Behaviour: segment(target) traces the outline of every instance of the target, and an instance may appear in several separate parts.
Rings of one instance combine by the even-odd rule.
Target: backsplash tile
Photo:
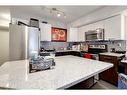
[[[111,49],[111,48],[115,48],[116,51],[126,51],[126,41],[116,41],[108,43],[108,51],[112,50]]]
[[[46,49],[54,49],[55,48],[57,50],[62,49],[63,47],[63,49],[68,47],[69,45],[69,43],[67,42],[47,42],[41,41],[40,47],[42,47]]]
[[[124,40],[115,40],[113,41],[97,41],[85,42],[86,45],[86,43],[89,44],[106,44],[108,47],[108,52],[112,51],[111,50],[111,48],[115,48],[116,51],[126,51],[126,41]]]
[[[77,43],[71,42],[47,42],[41,41],[40,47],[42,47],[46,49],[52,49],[56,48],[54,49],[59,50],[63,48],[63,49],[69,47],[70,47],[74,44],[81,44],[79,43],[88,44],[106,44],[108,46],[108,50],[110,53],[111,48],[115,48],[116,51],[126,51],[126,41],[124,40],[117,40],[115,41],[98,41],[84,42],[75,42]]]

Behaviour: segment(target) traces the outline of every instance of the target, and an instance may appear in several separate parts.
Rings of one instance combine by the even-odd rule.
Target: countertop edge
[[[90,75],[90,76],[87,76],[81,79],[77,80],[71,83],[56,89],[65,89],[71,87],[71,86],[75,85],[91,77],[93,77],[94,75],[98,74],[110,68],[113,67],[113,64],[110,64],[111,65],[105,68],[103,70],[101,70],[95,73]],[[112,65],[112,66],[111,66]]]

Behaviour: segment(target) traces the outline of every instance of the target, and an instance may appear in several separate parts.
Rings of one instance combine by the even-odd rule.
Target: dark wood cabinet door
[[[68,51],[66,52],[56,52],[55,56],[56,55],[57,56],[61,56],[70,55],[79,56],[80,58],[80,52],[72,51]]]
[[[118,82],[118,77],[117,68],[118,62],[117,57],[113,56],[100,55],[99,58],[100,61],[108,62],[113,64],[115,65],[111,68],[99,74],[100,78],[101,79],[113,84],[116,86],[117,86]]]
[[[62,53],[61,52],[57,52],[56,51],[55,56],[62,56]]]

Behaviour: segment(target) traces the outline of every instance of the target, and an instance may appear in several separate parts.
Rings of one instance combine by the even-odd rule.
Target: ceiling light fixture
[[[54,14],[58,17],[61,17],[66,18],[66,16],[65,12],[62,11],[55,8],[49,8],[45,7],[45,9],[50,10],[48,11],[52,14]],[[43,8],[44,10],[44,7]]]
[[[57,17],[60,17],[62,15],[59,13],[57,13]]]

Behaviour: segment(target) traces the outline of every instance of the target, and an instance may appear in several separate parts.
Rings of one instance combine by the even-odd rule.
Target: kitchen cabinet
[[[99,74],[100,79],[104,80],[115,85],[116,87],[118,83],[118,72],[117,74],[118,69],[118,65],[120,61],[118,57],[116,56],[103,55],[99,55],[99,60],[102,61],[112,63],[114,66],[111,68]]]
[[[127,33],[124,31],[124,27],[125,25],[123,19],[124,18],[120,15],[116,15],[118,16],[114,16],[101,21],[96,22],[88,25],[83,26],[78,28],[79,33],[78,34],[79,36],[78,37],[80,41],[85,41],[85,32],[89,31],[90,30],[96,30],[98,28],[103,28],[104,30],[105,41],[106,40],[126,40],[123,38],[126,38],[121,36],[126,36],[122,34],[125,33],[123,34]]]
[[[43,41],[51,41],[51,24],[49,24],[39,23],[40,30],[41,32],[41,36],[40,34],[41,38],[40,40]]]
[[[86,32],[93,29],[91,28],[93,27],[91,23],[90,25],[83,26],[79,28],[78,29],[78,41],[85,41],[85,32]]]
[[[98,28],[104,28],[104,21],[100,21],[95,23],[94,23],[84,26],[83,26],[79,28],[78,29],[78,41],[85,41],[85,32],[89,31],[90,30],[96,30]]]
[[[93,30],[96,30],[98,28],[104,28],[104,21],[99,21],[94,23],[93,24]]]
[[[85,35],[86,27],[80,27],[82,28],[78,28],[78,41],[81,42],[85,41]]]
[[[74,28],[70,27],[67,32],[67,41],[70,42],[77,42],[78,40],[78,28]]]
[[[126,74],[127,76],[127,60],[122,60],[119,65],[119,72],[122,73]]]
[[[104,25],[105,35],[105,39],[107,40],[111,40],[109,39],[114,40],[121,40],[122,39],[121,36],[122,35],[121,32],[121,16],[119,15],[117,16],[116,16],[109,18],[105,20],[104,21]]]
[[[76,51],[67,51],[63,52],[57,52],[56,51],[55,56],[61,56],[70,55],[79,56],[80,58],[80,52]]]
[[[72,55],[76,56],[81,57],[80,54],[80,52],[76,51],[72,51],[71,54]]]
[[[66,52],[57,52],[56,51],[55,56],[60,56],[71,55],[71,51],[66,51],[68,52],[64,51]]]
[[[87,31],[92,30],[96,30],[98,28],[104,28],[104,21],[100,21],[87,25],[88,29],[87,27]]]

